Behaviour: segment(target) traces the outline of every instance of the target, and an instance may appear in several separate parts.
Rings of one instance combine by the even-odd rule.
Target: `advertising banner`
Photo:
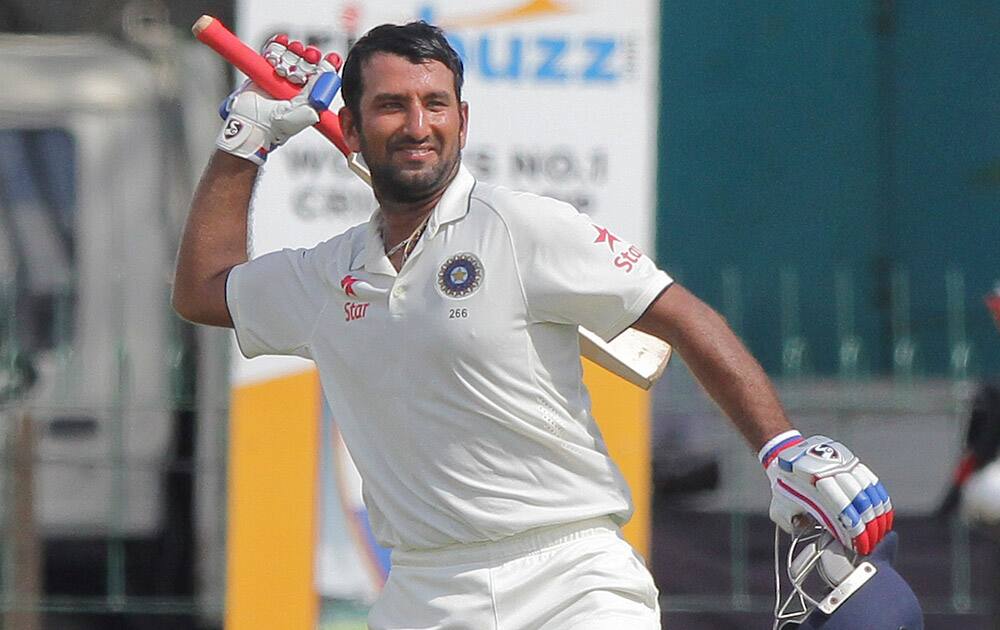
[[[375,0],[337,3],[326,0],[290,0],[279,5],[265,0],[237,0],[237,34],[254,48],[279,31],[328,51],[345,53],[356,39],[376,24],[423,19],[443,27],[466,65],[463,98],[470,106],[470,129],[463,161],[478,179],[565,200],[652,256],[655,185],[658,4],[652,0],[484,0],[479,2]],[[307,130],[270,156],[255,194],[252,221],[254,255],[284,247],[309,246],[368,219],[376,204],[368,187],[348,170],[342,155],[319,134]],[[372,543],[360,499],[360,482],[336,430],[336,420],[325,410],[321,429],[320,492],[316,586],[325,597],[372,599],[377,592],[388,568],[386,554]],[[310,368],[306,362],[265,358],[246,361],[236,354],[234,374],[236,386]]]

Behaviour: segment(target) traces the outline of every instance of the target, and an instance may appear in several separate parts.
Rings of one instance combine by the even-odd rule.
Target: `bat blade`
[[[634,329],[627,329],[610,342],[606,342],[587,328],[579,327],[580,355],[647,391],[662,376],[672,353],[671,346],[656,337]]]
[[[669,345],[654,337],[633,329],[626,330],[609,343],[581,326],[580,331],[581,355],[626,380],[644,389],[649,389],[663,372],[671,353]],[[266,92],[275,98],[290,99],[299,93],[301,87],[291,83],[276,74],[273,67],[256,51],[249,47],[213,16],[203,15],[192,27],[192,32],[197,39],[208,46],[260,86]],[[352,152],[344,139],[337,117],[329,111],[323,111],[315,127],[346,156],[350,169],[370,185],[371,181],[369,172],[358,156]]]

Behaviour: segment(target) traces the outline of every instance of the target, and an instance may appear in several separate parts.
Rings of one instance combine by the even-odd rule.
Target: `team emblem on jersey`
[[[479,289],[483,280],[484,270],[481,262],[476,256],[470,253],[459,253],[447,259],[439,269],[438,278],[438,286],[442,293],[448,297],[455,298],[464,298],[469,296]]]

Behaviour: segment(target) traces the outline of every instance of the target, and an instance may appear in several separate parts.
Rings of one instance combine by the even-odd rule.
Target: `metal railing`
[[[986,559],[1000,555],[1000,539],[983,536],[983,525],[970,526],[957,515],[939,519],[935,513],[946,493],[962,451],[976,382],[970,379],[928,378],[905,373],[897,377],[809,377],[801,374],[776,378],[776,385],[792,422],[805,434],[827,434],[843,441],[879,474],[893,496],[902,551],[896,568],[912,582],[928,618],[967,619],[988,625],[1000,618],[1000,606],[995,585],[1000,583],[1000,569]],[[734,615],[757,612],[761,619],[774,607],[773,582],[763,583],[771,558],[765,553],[774,533],[766,512],[770,496],[764,476],[748,446],[695,384],[681,361],[676,360],[654,392],[654,432],[660,435],[652,455],[681,451],[703,458],[712,458],[719,467],[719,485],[713,490],[658,500],[662,530],[653,536],[673,541],[665,546],[683,546],[687,535],[668,514],[684,511],[706,528],[696,536],[718,535],[716,546],[692,552],[702,554],[695,566],[714,563],[716,576],[725,575],[724,586],[707,581],[697,594],[671,587],[672,570],[664,569],[660,603],[668,620],[673,615]],[[927,564],[934,564],[935,588],[927,588]],[[653,544],[654,566],[658,550]]]
[[[915,277],[915,271],[898,264],[877,272],[855,268],[809,269],[798,265],[748,269],[727,266],[715,274],[699,274],[691,288],[717,308],[774,375],[787,377],[892,378],[941,377],[956,380],[1000,373],[1000,337],[983,299],[1000,279],[1000,270],[966,270],[955,267]],[[685,284],[684,269],[668,269],[675,278]]]
[[[72,385],[73,347],[55,346],[49,354],[52,363],[36,379],[59,374],[52,384],[33,383],[32,365],[7,333],[0,347],[5,396],[0,401],[0,628],[23,630],[65,626],[60,620],[74,618],[74,627],[105,627],[109,615],[135,619],[157,617],[157,628],[189,628],[220,623],[223,606],[221,584],[208,588],[206,583],[221,576],[199,575],[198,556],[224,557],[225,508],[199,511],[195,497],[204,485],[217,496],[225,497],[228,391],[225,377],[214,379],[214,391],[193,388],[194,358],[176,334],[164,359],[169,363],[161,395],[145,401],[135,400],[134,369],[124,340],[116,341],[113,399],[102,405],[80,399],[80,388]],[[170,417],[168,452],[141,453],[141,419],[149,416]],[[87,516],[73,517],[74,497],[59,492],[60,470],[70,469],[87,478],[79,484],[100,509],[84,505]],[[49,449],[53,432],[82,446],[78,452]],[[158,496],[133,505],[138,493],[153,490]],[[157,502],[155,518],[141,513],[150,502]],[[99,436],[100,448],[92,448],[86,437]],[[152,488],[136,482],[137,478],[156,480]],[[5,331],[13,331],[12,319],[0,322]],[[206,528],[216,530],[208,539],[197,532]],[[227,354],[224,343],[208,350]],[[40,387],[47,389],[43,397],[32,393]]]

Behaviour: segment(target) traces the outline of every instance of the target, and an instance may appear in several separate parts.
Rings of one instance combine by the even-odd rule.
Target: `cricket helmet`
[[[775,559],[777,596],[774,629],[786,630],[923,630],[922,608],[911,588],[893,567],[898,544],[897,534],[891,531],[869,556],[860,556],[842,546],[823,527],[811,525],[795,535],[788,551],[785,569],[793,590],[782,604],[778,571],[779,566],[778,535],[776,531]]]

